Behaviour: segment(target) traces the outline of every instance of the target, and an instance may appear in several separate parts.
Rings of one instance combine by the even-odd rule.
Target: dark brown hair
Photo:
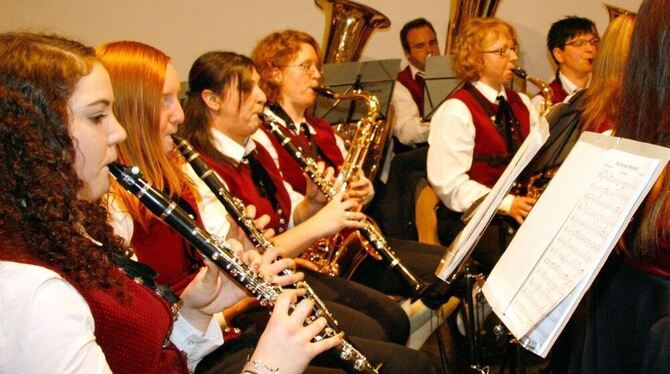
[[[615,128],[616,135],[662,146],[670,146],[670,0],[645,0],[642,4],[636,20],[623,86],[621,106]],[[629,226],[624,237],[624,245],[627,252],[636,257],[654,257],[661,248],[670,250],[670,172],[667,167],[644,202],[643,206]]]
[[[100,202],[88,202],[78,198],[78,193],[84,185],[77,175],[74,165],[76,145],[69,135],[70,112],[69,100],[78,81],[89,73],[97,61],[94,50],[79,43],[56,36],[24,33],[0,34],[0,162],[0,259],[44,264],[63,273],[84,287],[109,287],[115,283],[108,279],[111,266],[109,254],[129,255],[106,221],[107,213]],[[104,246],[96,246],[88,236],[100,241]]]
[[[236,85],[240,106],[253,89],[254,85],[252,78],[254,66],[250,58],[231,52],[213,51],[201,55],[193,64],[189,73],[189,90],[184,110],[186,119],[184,124],[180,126],[179,133],[203,154],[220,162],[231,164],[232,161],[217,151],[214,145],[210,130],[210,119],[209,109],[201,96],[203,91],[209,90],[218,95],[222,94]]]

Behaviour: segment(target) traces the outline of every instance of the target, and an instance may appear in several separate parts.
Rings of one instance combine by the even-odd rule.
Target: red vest
[[[150,223],[146,231],[139,222],[134,221],[134,231],[131,243],[139,261],[150,266],[158,272],[157,283],[170,286],[173,292],[179,295],[190,282],[203,264],[201,255],[191,245],[169,226],[155,217]],[[197,206],[194,198],[189,191],[183,199],[195,212],[199,222]]]
[[[564,101],[568,95],[567,93],[562,86],[561,82],[557,79],[554,79],[553,81],[549,83],[549,86],[552,92],[552,104],[555,104],[560,103]]]
[[[397,76],[397,81],[407,88],[411,95],[418,108],[421,117],[423,117],[424,101],[424,87],[416,80],[412,78],[410,66],[408,66],[400,72]]]
[[[333,167],[337,170],[344,160],[343,156],[337,145],[334,132],[331,125],[325,120],[310,116],[306,116],[307,122],[316,130],[316,134],[312,134],[312,139],[318,148],[319,160],[325,161],[328,165]],[[283,177],[292,187],[296,191],[304,195],[306,194],[306,179],[300,166],[265,127],[260,127],[270,139],[278,155],[279,168]],[[312,149],[304,135],[298,136],[289,131],[287,131],[294,142],[310,154],[313,154]]]
[[[189,373],[185,357],[168,339],[173,322],[171,308],[169,304],[150,289],[135,283],[115,268],[109,276],[119,279],[126,289],[126,299],[122,301],[116,294],[116,290],[91,289],[82,287],[57,269],[47,266],[43,263],[28,261],[30,263],[48,268],[58,273],[78,290],[89,306],[95,322],[95,332],[96,342],[100,346],[111,369],[115,373],[131,374],[158,373]],[[162,346],[167,341],[167,347]]]
[[[234,167],[228,164],[218,162],[201,153],[202,158],[213,170],[217,172],[226,183],[231,194],[240,199],[247,205],[252,204],[256,207],[256,217],[266,214],[272,219],[266,228],[272,228],[279,234],[287,229],[291,210],[291,203],[289,195],[283,184],[283,180],[280,173],[268,152],[260,144],[256,143],[256,148],[253,152],[256,159],[265,169],[276,188],[276,198],[281,210],[277,212],[270,199],[263,197],[252,177],[251,170],[248,163],[241,163]]]
[[[466,89],[462,88],[454,93],[452,97],[461,101],[468,107],[472,116],[475,129],[475,135],[472,166],[468,172],[470,178],[488,187],[492,187],[503,172],[509,162],[496,163],[481,160],[485,159],[503,159],[514,155],[508,155],[506,141],[497,129],[492,119],[488,116],[487,112],[471,94]],[[519,121],[521,136],[519,140],[522,142],[528,134],[530,125],[530,118],[529,111],[517,93],[505,88],[508,102],[516,119]],[[494,114],[497,110],[497,105],[484,100],[491,105]]]

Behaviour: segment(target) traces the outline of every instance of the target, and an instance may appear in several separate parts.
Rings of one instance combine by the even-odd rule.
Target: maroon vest
[[[503,172],[509,162],[509,157],[513,156],[508,153],[505,138],[497,129],[493,121],[472,94],[462,87],[452,97],[461,101],[467,106],[472,116],[475,129],[475,135],[472,166],[468,172],[470,178],[488,187],[492,187]],[[519,122],[521,136],[519,140],[523,141],[528,134],[530,125],[530,118],[528,109],[516,92],[506,89],[507,100],[515,117]],[[491,107],[494,114],[497,109],[497,105],[491,103],[484,99]],[[495,162],[485,160],[505,160],[507,157],[507,161]]]
[[[334,132],[331,125],[325,120],[310,116],[306,116],[306,120],[317,132],[311,136],[317,148],[319,160],[323,161],[337,170],[344,160],[343,156],[337,145]],[[283,177],[292,187],[296,191],[304,195],[306,194],[306,179],[300,166],[265,127],[260,127],[270,139],[277,153],[278,157],[279,168]],[[312,154],[312,148],[308,142],[304,135],[298,136],[287,130],[292,140],[310,154]]]
[[[564,89],[559,79],[555,79],[551,82],[550,82],[549,86],[552,92],[552,103],[555,104],[560,103],[564,101],[568,95],[568,94]]]
[[[276,210],[270,199],[263,196],[257,186],[256,181],[253,180],[251,170],[248,163],[241,163],[234,167],[231,165],[216,161],[208,157],[201,153],[202,158],[213,170],[217,172],[226,183],[231,194],[240,199],[247,205],[252,204],[256,207],[256,217],[266,214],[272,219],[266,228],[271,228],[280,233],[287,229],[291,210],[291,203],[289,195],[283,184],[283,180],[274,162],[268,152],[260,144],[256,143],[256,148],[253,152],[256,159],[264,167],[276,189],[276,198],[281,210]]]
[[[134,221],[134,231],[131,243],[139,261],[150,266],[158,272],[157,283],[170,286],[173,292],[179,295],[190,282],[203,264],[201,255],[178,233],[157,218],[153,218],[145,230],[139,222]],[[188,191],[182,200],[190,206],[199,222],[196,200]]]
[[[158,296],[150,289],[134,282],[117,270],[113,269],[109,276],[118,279],[125,288],[127,298],[121,301],[115,290],[92,289],[82,287],[60,271],[40,262],[26,261],[33,264],[48,268],[58,273],[78,290],[89,306],[95,322],[95,332],[96,342],[100,346],[111,369],[115,373],[133,374],[156,373],[189,373],[184,355],[168,340],[173,321],[171,307],[165,300]]]
[[[418,108],[421,117],[423,117],[424,101],[424,86],[412,78],[411,70],[409,65],[398,74],[396,79],[405,87],[407,88],[411,95]]]

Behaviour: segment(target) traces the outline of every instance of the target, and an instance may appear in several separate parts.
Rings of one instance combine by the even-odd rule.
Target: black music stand
[[[455,73],[452,68],[451,59],[447,56],[439,55],[441,56],[429,56],[426,60],[426,67],[424,75],[425,84],[424,93],[424,108],[423,113],[425,113],[423,120],[425,122],[429,122],[437,108],[459,88],[462,86],[462,81]]]
[[[387,118],[396,77],[400,69],[400,59],[381,60],[328,64],[324,65],[323,84],[338,93],[345,94],[357,89],[369,92],[376,96],[380,103],[380,119]],[[358,122],[366,113],[365,106],[355,100],[337,101],[319,96],[314,107],[313,115],[324,119],[333,124]]]

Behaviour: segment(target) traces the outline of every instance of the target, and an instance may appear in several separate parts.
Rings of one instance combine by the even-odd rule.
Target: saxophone
[[[544,115],[548,110],[554,104],[552,98],[552,91],[548,84],[542,80],[528,75],[524,69],[520,67],[515,67],[512,71],[516,76],[529,82],[534,85],[540,89],[540,94],[544,97],[544,102],[540,110],[540,116]]]
[[[126,167],[118,163],[109,164],[110,173],[124,189],[136,196],[145,207],[176,231],[202,254],[209,259],[249,292],[258,299],[261,305],[267,308],[271,308],[282,291],[281,287],[267,282],[240,260],[234,256],[231,246],[225,240],[211,235],[201,228],[198,223],[176,204],[143,179],[138,167]],[[373,374],[379,374],[378,367],[374,367],[366,357],[345,337],[334,349],[347,368],[357,372]],[[321,310],[315,302],[313,311],[306,321],[307,325],[322,316],[328,321],[327,327],[313,339],[320,340],[334,336],[342,331],[339,326],[333,319],[331,315]]]
[[[410,287],[414,296],[418,296],[427,288],[401,261],[389,245],[379,229],[370,219],[366,218],[363,222],[365,227],[356,231],[361,237],[364,248],[367,254],[378,260],[385,260],[389,262],[389,267],[396,271],[399,275]],[[318,172],[317,163],[292,141],[290,137],[280,125],[267,115],[262,113],[258,115],[262,123],[297,162],[306,174],[315,184],[329,201],[336,195],[341,187],[337,188],[324,178],[322,174]],[[346,250],[346,245],[332,245],[333,243],[338,244],[333,237],[326,239],[326,244],[317,245],[316,250],[313,246],[305,252],[308,259],[317,264],[322,272],[333,275],[339,275],[339,262]]]
[[[512,192],[514,195],[538,198],[546,188],[549,182],[557,171],[558,167],[543,171],[530,176],[527,180],[515,182],[512,187]],[[540,94],[544,97],[544,102],[540,110],[540,116],[546,116],[553,104],[552,97],[552,91],[548,84],[542,80],[528,75],[524,69],[520,67],[515,67],[512,71],[516,76],[529,82],[540,89]]]

